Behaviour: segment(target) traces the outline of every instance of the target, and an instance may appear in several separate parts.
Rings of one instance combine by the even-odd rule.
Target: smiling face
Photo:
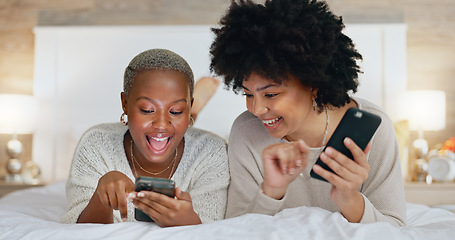
[[[175,153],[175,149],[179,146],[188,127],[190,112],[192,101],[190,94],[188,79],[181,72],[170,70],[149,70],[137,74],[127,97],[122,92],[122,102],[124,111],[128,116],[128,125],[130,133],[138,150],[140,151],[142,156],[134,156],[137,158],[141,158],[145,157],[149,162],[160,163],[173,158]]]
[[[289,140],[303,139],[306,133],[305,126],[310,126],[316,113],[313,109],[312,104],[312,94],[311,89],[303,86],[292,76],[291,76],[281,84],[278,84],[257,74],[253,73],[249,77],[243,84],[244,92],[246,99],[247,109],[261,120],[271,136],[277,138],[281,138],[285,137]]]

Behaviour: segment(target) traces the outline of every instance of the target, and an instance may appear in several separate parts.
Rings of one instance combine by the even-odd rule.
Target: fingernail
[[[328,148],[322,153],[325,154],[323,153],[331,154],[333,152],[332,148]]]
[[[124,222],[127,222],[127,218],[122,218],[123,223]]]
[[[323,151],[320,155],[320,157],[323,161],[326,157],[326,156],[324,152]]]
[[[128,200],[126,201],[132,202],[133,200],[136,196],[136,194],[134,193],[129,193],[126,199]]]
[[[344,143],[349,144],[353,143],[352,142],[352,140],[346,137],[344,140]]]
[[[299,167],[302,165],[302,161],[300,159],[296,161],[296,166]]]
[[[315,171],[319,171],[321,169],[319,165],[318,166],[317,164],[313,166],[313,170]]]
[[[140,192],[136,195],[139,197],[143,197],[146,195],[142,192]]]

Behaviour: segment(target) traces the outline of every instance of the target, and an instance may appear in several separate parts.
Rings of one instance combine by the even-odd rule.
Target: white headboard
[[[80,27],[35,27],[35,68],[34,93],[39,103],[39,116],[33,143],[33,158],[41,167],[44,181],[64,180],[68,175],[74,149],[82,133],[91,126],[98,123],[119,121],[122,112],[120,94],[122,90],[123,74],[125,68],[133,57],[142,51],[153,48],[166,48],[178,53],[188,61],[194,72],[195,80],[209,74],[209,49],[213,36],[208,25],[186,26],[102,26]],[[402,24],[347,24],[345,33],[352,38],[364,60],[360,64],[364,73],[360,78],[361,85],[356,95],[366,98],[384,108],[393,119],[396,114],[394,106],[395,96],[406,89],[406,26]],[[214,132],[227,139],[233,121],[237,115],[245,110],[243,97],[226,90],[221,84],[216,94],[199,115],[195,126]]]

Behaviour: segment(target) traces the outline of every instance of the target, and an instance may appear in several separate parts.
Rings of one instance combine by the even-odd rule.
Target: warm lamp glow
[[[9,182],[14,182],[21,183],[23,180],[21,175],[22,167],[22,163],[18,158],[23,151],[23,145],[17,138],[17,134],[24,134],[33,133],[35,127],[35,123],[37,111],[37,102],[35,98],[29,95],[9,94],[0,94],[0,133],[7,134],[12,134],[12,139],[8,141],[6,149],[10,158],[6,163],[6,168],[8,173],[5,177],[5,180]]]
[[[399,115],[401,113],[401,118],[409,120],[409,126],[411,130],[418,130],[418,139],[413,141],[413,146],[415,155],[415,159],[413,165],[413,178],[418,181],[427,181],[432,178],[428,178],[428,163],[425,159],[428,152],[428,144],[424,137],[424,131],[431,131],[442,130],[445,128],[446,108],[445,93],[441,91],[428,90],[424,90],[420,91],[409,91],[402,95],[398,102]]]
[[[25,134],[34,132],[37,110],[37,102],[35,98],[31,95],[9,94],[0,94],[0,133],[7,134]]]
[[[425,131],[431,131],[442,130],[445,128],[446,110],[446,105],[445,94],[443,91],[427,90],[420,91],[408,91],[404,96],[404,100],[399,102],[404,105],[400,108],[401,114],[403,114],[405,119],[409,119],[410,129],[414,130]]]

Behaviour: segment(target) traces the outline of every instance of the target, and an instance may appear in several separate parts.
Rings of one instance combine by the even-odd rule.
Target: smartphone
[[[168,196],[174,199],[174,192],[175,184],[173,180],[160,178],[157,178],[141,176],[136,179],[135,188],[135,192],[146,191],[152,191],[160,193]],[[139,209],[135,209],[135,218],[137,221],[154,222],[149,216]]]
[[[332,147],[351,159],[353,159],[352,153],[346,147],[343,142],[346,137],[350,138],[363,150],[364,150],[375,133],[381,122],[381,118],[374,114],[367,112],[361,110],[357,108],[351,108],[347,110],[347,111],[324,148],[323,151],[328,147]],[[333,172],[319,157],[316,164],[329,171]],[[313,178],[328,182],[312,170],[310,174]]]

